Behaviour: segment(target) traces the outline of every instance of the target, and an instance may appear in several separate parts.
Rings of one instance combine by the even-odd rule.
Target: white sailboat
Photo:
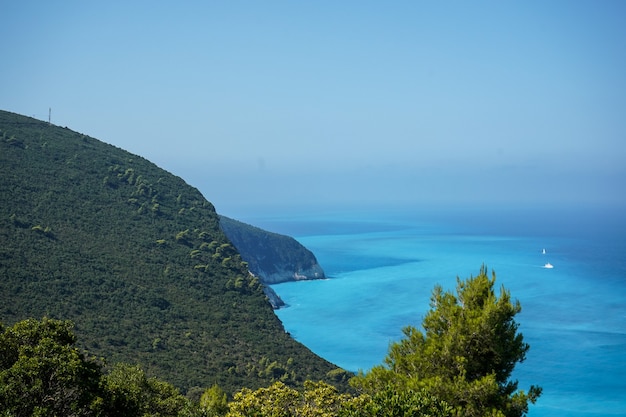
[[[548,262],[544,264],[544,268],[551,269],[555,267],[550,263]],[[542,254],[544,255],[546,254],[546,250],[544,247],[542,250]]]

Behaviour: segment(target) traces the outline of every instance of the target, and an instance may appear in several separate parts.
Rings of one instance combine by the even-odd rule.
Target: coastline
[[[532,347],[526,361],[517,367],[515,374],[520,382],[520,390],[536,384],[544,387],[544,394],[528,415],[532,417],[543,417],[555,415],[596,416],[592,409],[608,401],[617,404],[613,411],[626,406],[619,393],[625,391],[626,365],[616,368],[615,362],[626,364],[626,354],[618,346],[626,346],[626,325],[619,317],[626,317],[626,267],[621,255],[626,249],[626,240],[620,229],[614,227],[620,219],[566,216],[556,225],[546,214],[530,231],[525,225],[536,222],[537,217],[517,218],[516,224],[507,224],[508,215],[494,220],[485,215],[485,223],[468,217],[457,217],[444,224],[426,221],[418,216],[411,222],[411,213],[382,218],[376,213],[353,216],[283,217],[282,228],[309,232],[298,235],[298,240],[317,255],[329,278],[325,281],[293,282],[272,286],[290,306],[277,312],[290,334],[326,359],[355,372],[382,363],[390,341],[401,337],[401,328],[407,324],[418,325],[428,307],[430,292],[436,283],[448,288],[454,287],[456,276],[465,277],[476,273],[482,262],[497,273],[498,285],[503,285],[521,302],[520,329]],[[546,257],[541,251],[545,247],[554,269],[545,269]],[[594,376],[598,372],[608,375],[600,383]],[[589,393],[587,387],[594,384],[598,388]],[[518,226],[521,233],[511,233]]]

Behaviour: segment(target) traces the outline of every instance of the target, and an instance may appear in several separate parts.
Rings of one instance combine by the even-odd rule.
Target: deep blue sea
[[[563,416],[626,416],[626,215],[620,210],[583,209],[519,210],[419,210],[408,208],[361,208],[339,210],[285,210],[240,219],[268,230],[293,236],[314,253],[329,279],[281,284],[272,287],[289,306],[276,312],[288,331],[317,354],[348,370],[365,370],[382,363],[390,343],[402,337],[401,329],[407,325],[419,326],[429,306],[429,298],[435,283],[454,291],[457,277],[476,275],[483,264],[497,273],[496,287],[504,285],[522,305],[522,312],[517,317],[520,329],[530,346],[526,361],[518,365],[514,374],[525,391],[533,384],[543,387],[543,395],[528,413],[532,417]],[[550,262],[554,268],[544,268]]]

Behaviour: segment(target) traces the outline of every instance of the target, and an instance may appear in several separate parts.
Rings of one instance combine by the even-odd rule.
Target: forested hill
[[[295,386],[308,378],[334,382],[343,381],[345,374],[292,339],[285,332],[267,300],[259,281],[249,274],[246,264],[219,228],[219,219],[213,206],[195,189],[182,180],[140,157],[82,134],[27,117],[0,111],[0,320],[7,325],[28,317],[47,317],[74,320],[78,338],[89,353],[107,358],[110,363],[121,361],[140,364],[149,373],[171,382],[184,390],[218,384],[229,392],[243,386],[255,388],[279,379]]]

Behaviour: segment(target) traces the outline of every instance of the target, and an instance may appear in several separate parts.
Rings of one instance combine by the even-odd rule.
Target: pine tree
[[[398,389],[425,390],[454,407],[457,415],[470,416],[496,415],[516,417],[527,414],[529,402],[534,403],[541,393],[541,388],[532,385],[528,393],[518,390],[518,381],[510,379],[514,366],[525,359],[529,346],[518,331],[519,326],[514,319],[521,310],[520,302],[512,300],[509,292],[503,286],[498,297],[494,289],[496,278],[494,272],[490,278],[484,265],[479,274],[464,281],[457,278],[456,296],[439,286],[435,287],[431,299],[431,308],[423,320],[423,332],[411,326],[404,329],[405,338],[391,345],[384,364],[373,368],[369,373],[360,375],[354,379],[353,385],[365,392],[374,393],[391,383]]]

